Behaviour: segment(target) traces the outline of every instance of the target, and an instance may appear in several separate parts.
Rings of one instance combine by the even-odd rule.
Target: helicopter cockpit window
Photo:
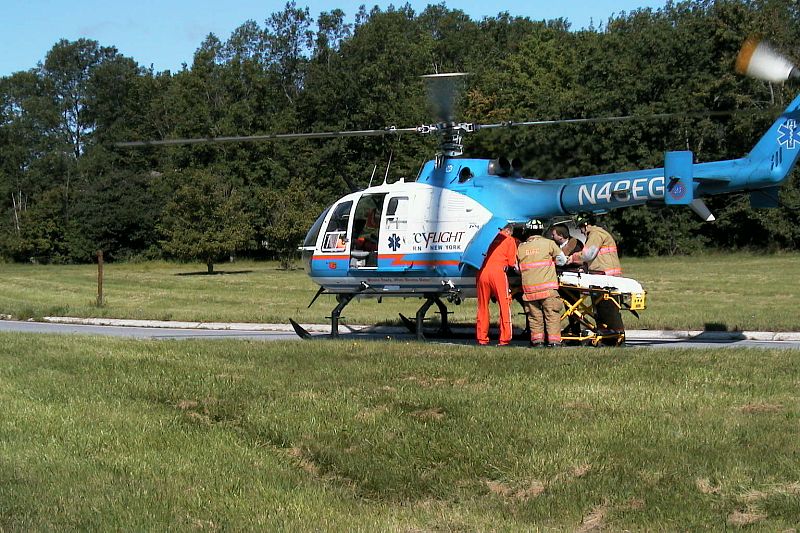
[[[316,220],[308,232],[305,238],[303,245],[304,248],[313,248],[316,246],[318,237],[322,226],[325,219],[327,215],[331,208],[327,208]]]
[[[398,230],[405,230],[407,226],[408,216],[408,209],[409,201],[408,197],[394,197],[389,199],[386,210],[384,225],[385,229]]]
[[[346,250],[347,238],[347,230],[348,222],[353,201],[341,202],[336,206],[328,224],[323,242],[322,251],[331,252],[340,252]]]

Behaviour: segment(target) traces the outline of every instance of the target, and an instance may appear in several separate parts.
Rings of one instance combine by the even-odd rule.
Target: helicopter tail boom
[[[800,152],[800,94],[786,108],[746,156],[738,159],[699,163],[693,163],[693,155],[691,151],[666,152],[664,167],[651,169],[565,179],[556,181],[563,184],[561,191],[561,206],[565,214],[583,211],[599,212],[651,202],[663,202],[669,205],[687,205],[702,208],[702,197],[740,192],[750,192],[752,207],[776,207],[779,187],[797,163]]]

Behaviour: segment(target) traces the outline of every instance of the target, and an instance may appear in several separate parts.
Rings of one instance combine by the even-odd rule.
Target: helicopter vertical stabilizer
[[[747,156],[753,171],[748,182],[752,184],[766,186],[780,183],[784,180],[795,164],[800,153],[800,96],[797,96],[777,119]]]
[[[667,205],[688,205],[692,203],[694,199],[693,166],[693,153],[690,151],[673,151],[665,153],[665,165],[664,169],[665,185],[665,191],[664,200]]]

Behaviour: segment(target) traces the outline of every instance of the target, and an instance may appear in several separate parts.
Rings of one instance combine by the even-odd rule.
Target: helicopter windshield
[[[330,206],[321,213],[309,230],[305,238],[303,245],[304,248],[311,248],[313,249],[316,245],[319,234],[323,223],[326,216],[330,210]]]

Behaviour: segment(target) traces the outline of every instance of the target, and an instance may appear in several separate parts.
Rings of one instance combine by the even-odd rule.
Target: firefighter
[[[572,254],[569,259],[569,263],[588,263],[589,274],[599,274],[611,276],[622,276],[622,270],[618,255],[616,242],[611,234],[604,229],[593,224],[593,217],[588,214],[578,214],[574,219],[577,226],[586,237],[583,250]],[[608,333],[617,334],[624,334],[624,324],[622,320],[619,307],[612,301],[604,299],[596,302],[597,319],[607,327]]]
[[[544,226],[542,222],[534,219],[526,223],[527,239],[518,247],[517,256],[522,277],[523,299],[531,328],[530,345],[534,347],[545,345],[553,347],[561,346],[561,316],[564,310],[563,303],[558,293],[559,285],[555,265],[562,266],[566,263],[567,258],[555,242],[542,236]]]
[[[516,269],[516,256],[517,242],[512,235],[513,225],[509,224],[502,228],[488,249],[485,259],[476,279],[477,299],[476,335],[478,344],[487,346],[489,342],[489,302],[491,297],[497,301],[499,307],[500,325],[499,346],[509,346],[512,336],[512,331],[510,307],[511,295],[506,271],[510,269]]]
[[[569,263],[579,263],[584,262],[588,263],[589,273],[594,274],[602,274],[612,276],[622,276],[622,271],[618,255],[616,242],[611,234],[603,228],[592,224],[594,222],[590,214],[579,214],[574,219],[577,226],[586,237],[583,250],[572,253],[569,259]]]

